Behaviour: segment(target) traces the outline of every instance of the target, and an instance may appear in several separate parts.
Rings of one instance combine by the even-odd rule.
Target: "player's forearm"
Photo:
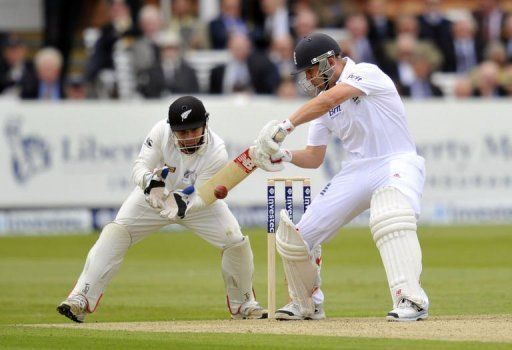
[[[292,157],[291,163],[299,167],[304,168],[317,168],[323,163],[323,158],[319,157],[306,149],[304,150],[295,150],[291,151]]]
[[[305,104],[292,114],[289,118],[294,127],[311,121],[320,117],[336,106],[348,99],[362,94],[362,92],[355,88],[346,84],[339,84],[312,99]]]

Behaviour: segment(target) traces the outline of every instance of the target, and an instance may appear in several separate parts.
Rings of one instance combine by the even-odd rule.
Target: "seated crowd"
[[[414,99],[449,96],[460,98],[475,97],[512,97],[512,15],[501,9],[499,0],[480,0],[475,10],[444,11],[440,0],[423,0],[423,11],[416,15],[397,15],[390,18],[385,0],[367,0],[361,12],[343,12],[343,7],[335,2],[326,2],[271,0],[260,0],[257,5],[260,15],[248,19],[243,10],[248,5],[242,0],[220,0],[220,14],[208,23],[202,23],[188,0],[172,0],[171,18],[165,23],[161,9],[153,5],[144,5],[134,17],[124,0],[109,0],[109,22],[94,32],[94,40],[87,45],[87,59],[80,74],[63,71],[68,65],[57,48],[43,47],[30,57],[25,43],[14,33],[5,33],[0,43],[0,98],[17,97],[25,99],[145,98],[161,98],[171,94],[198,93],[220,94],[243,93],[270,95],[291,98],[303,96],[295,84],[297,77],[293,76],[293,48],[298,40],[312,31],[327,30],[338,35],[343,54],[356,61],[376,64],[393,79],[401,95]]]

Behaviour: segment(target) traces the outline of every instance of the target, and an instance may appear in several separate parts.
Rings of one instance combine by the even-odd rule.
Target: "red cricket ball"
[[[222,185],[217,185],[214,190],[214,194],[217,199],[222,199],[226,197],[228,193],[228,191],[226,187]]]

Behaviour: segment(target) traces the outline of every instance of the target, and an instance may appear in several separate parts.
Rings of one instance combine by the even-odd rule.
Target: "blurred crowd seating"
[[[495,0],[455,1],[425,0],[406,2],[378,0],[357,1],[313,0],[218,0],[219,15],[208,21],[201,20],[199,0],[146,1],[140,0],[104,0],[88,1],[44,0],[45,27],[43,33],[26,33],[4,32],[0,38],[0,98],[45,99],[111,99],[160,98],[173,94],[195,93],[216,94],[242,93],[272,95],[288,98],[303,96],[296,86],[293,72],[293,47],[300,38],[313,31],[325,32],[339,41],[344,55],[357,61],[376,64],[392,78],[402,96],[414,99],[438,97],[512,97],[512,27],[511,2]]]

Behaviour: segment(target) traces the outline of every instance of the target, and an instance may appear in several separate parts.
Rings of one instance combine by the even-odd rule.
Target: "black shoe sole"
[[[75,315],[71,312],[70,307],[71,306],[67,305],[63,304],[65,305],[60,305],[57,307],[57,311],[62,315],[70,319],[75,322],[79,323],[83,323],[83,321],[77,319]]]

